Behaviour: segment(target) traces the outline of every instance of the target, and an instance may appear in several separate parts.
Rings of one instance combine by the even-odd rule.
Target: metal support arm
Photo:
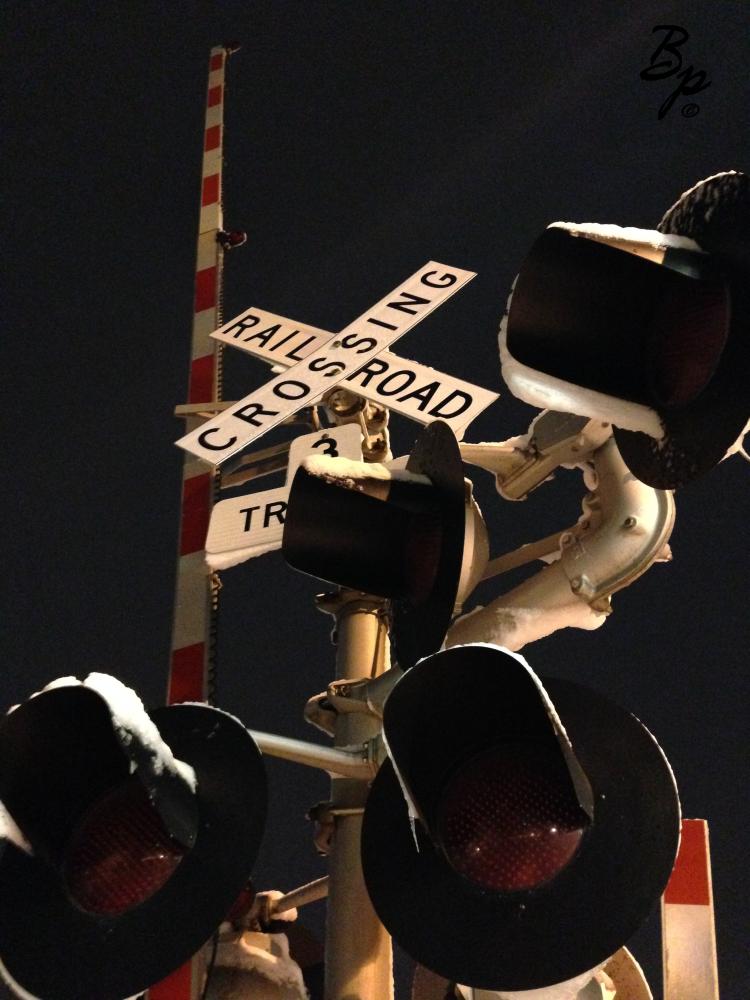
[[[609,437],[590,457],[596,480],[594,488],[583,500],[584,513],[575,526],[559,536],[559,556],[537,574],[483,608],[459,618],[448,632],[446,646],[489,640],[515,651],[563,627],[593,629],[602,625],[610,609],[610,596],[631,583],[655,562],[671,558],[667,543],[673,527],[675,512],[672,492],[652,489],[636,479],[625,466],[613,438]]]
[[[250,733],[262,752],[272,756],[324,770],[329,774],[369,781],[373,778],[376,772],[376,765],[369,757],[367,745],[363,743],[358,749],[335,749],[251,729]]]

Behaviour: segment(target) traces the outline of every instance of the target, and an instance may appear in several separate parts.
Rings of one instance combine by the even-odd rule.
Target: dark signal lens
[[[562,755],[556,747],[509,742],[479,754],[460,767],[447,782],[440,801],[437,820],[439,838],[447,860],[457,872],[484,889],[500,892],[510,892],[532,889],[554,878],[576,854],[589,820],[577,802]]]
[[[85,911],[102,916],[116,916],[140,904],[149,898],[167,882],[183,858],[186,850],[171,837],[142,784],[134,777],[99,798],[88,811],[72,836],[65,858],[65,878],[68,890],[74,902]]]
[[[406,540],[404,555],[404,575],[406,583],[406,597],[417,605],[423,604],[428,598],[434,585],[439,566],[444,526],[437,512],[428,510],[412,517],[410,523],[410,532]]]
[[[652,321],[652,330],[647,356],[647,361],[652,390],[658,403],[664,406],[684,406],[697,398],[714,375],[726,343],[729,329],[730,307],[727,291],[721,281],[697,283],[692,295],[687,300],[673,295],[659,303]]]

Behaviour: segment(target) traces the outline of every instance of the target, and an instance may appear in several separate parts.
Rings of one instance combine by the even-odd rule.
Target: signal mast
[[[281,545],[284,513],[298,512],[284,545],[288,561],[311,574],[340,582],[336,592],[319,597],[319,608],[336,618],[336,677],[325,693],[309,701],[305,718],[334,738],[333,751],[263,733],[253,734],[262,751],[332,773],[331,801],[316,816],[320,840],[329,856],[329,877],[264,904],[266,917],[327,894],[326,1000],[386,1000],[394,995],[390,937],[373,909],[360,862],[362,818],[369,787],[385,755],[381,734],[384,702],[407,667],[431,650],[409,648],[415,637],[407,625],[398,637],[401,664],[390,664],[386,599],[372,595],[365,579],[346,580],[336,572],[335,540],[328,536],[313,555],[301,537],[310,529],[311,493],[298,488],[296,506],[287,510],[295,471],[307,482],[316,457],[348,458],[359,466],[359,489],[368,492],[366,464],[389,462],[388,408],[373,386],[379,376],[402,378],[405,389],[419,383],[419,366],[401,367],[385,346],[474,275],[429,264],[337,336],[253,308],[223,327],[220,311],[223,252],[244,242],[244,234],[224,232],[221,199],[224,73],[228,49],[211,50],[206,117],[189,400],[176,411],[187,419],[178,575],[168,701],[211,700],[212,642],[218,587],[216,572]],[[488,639],[514,650],[565,625],[596,628],[610,611],[609,597],[668,554],[667,542],[674,522],[674,504],[670,492],[653,489],[628,476],[607,421],[545,411],[532,423],[524,444],[460,445],[462,459],[492,473],[504,498],[522,499],[562,464],[588,465],[596,484],[584,503],[584,515],[574,527],[488,562],[484,530],[472,507],[470,484],[464,497],[468,546],[459,565],[464,594],[478,582],[534,559],[558,556],[546,569],[487,609],[504,623],[491,628],[480,614],[460,621],[448,631],[447,646]],[[709,915],[697,940],[705,942],[700,985],[691,987],[676,965],[686,960],[676,945],[677,910],[695,882],[687,872],[707,871],[707,827],[699,821],[685,821],[681,857],[663,900],[666,997],[686,1000],[691,988],[717,993],[710,888],[699,900]],[[225,464],[224,485],[235,485],[284,467],[288,452],[287,487],[248,498],[212,505],[220,485],[219,466],[279,422],[306,422],[314,431],[295,443],[242,456]],[[239,405],[221,402],[220,350],[223,343],[245,350],[283,369],[271,385],[276,396],[253,394]],[[417,405],[422,423],[438,386],[444,402],[457,399],[465,420],[453,422],[460,438],[469,422],[495,395],[432,371],[431,387],[398,394],[399,402]],[[636,962],[621,948],[596,977],[596,996],[635,1000],[651,995]],[[195,1000],[202,995],[206,961],[203,953],[149,992],[151,1000]],[[316,406],[324,381],[285,379],[283,370],[326,347],[317,370],[337,379]],[[450,985],[418,966],[414,997],[429,1000]],[[461,996],[481,1000],[515,994],[456,986]],[[362,395],[341,386],[342,373],[360,370]],[[381,361],[367,366],[345,356],[350,345]],[[389,340],[354,339],[353,329],[389,333]],[[516,608],[534,608],[533,623],[518,616]],[[587,998],[594,988],[594,978],[580,985]],[[217,462],[212,473],[194,456]],[[317,473],[330,484],[334,466]],[[622,526],[635,530],[624,543]]]
[[[653,736],[632,715],[582,686],[536,675],[517,650],[558,628],[599,628],[610,609],[610,597],[665,557],[674,519],[673,490],[743,447],[747,393],[727,391],[744,378],[746,306],[741,239],[750,228],[748,178],[732,172],[709,178],[684,195],[653,231],[555,223],[535,244],[521,267],[500,332],[504,380],[514,393],[542,410],[524,436],[490,444],[462,444],[467,425],[496,395],[393,354],[390,347],[476,275],[431,260],[338,333],[312,328],[254,307],[220,325],[222,255],[245,241],[244,233],[223,230],[221,199],[225,47],[210,53],[188,402],[176,409],[187,420],[179,556],[168,704],[148,718],[138,698],[111,677],[63,678],[0,720],[3,746],[0,876],[0,974],[23,994],[72,999],[133,994],[199,946],[226,913],[230,929],[148,991],[150,1000],[304,996],[285,945],[270,957],[292,977],[248,986],[247,935],[307,903],[328,895],[325,1000],[392,1000],[392,935],[417,962],[413,1000],[651,1000],[650,988],[624,945],[661,895],[666,1000],[718,1000],[706,823],[682,820],[672,772]],[[335,586],[317,605],[336,620],[336,678],[305,708],[305,719],[334,739],[331,748],[247,729],[210,702],[217,572],[281,547],[288,565]],[[329,858],[328,875],[290,892],[250,895],[245,884],[266,816],[261,752],[327,771],[331,777],[331,799],[316,810],[316,845]],[[487,533],[462,462],[490,471],[504,499],[523,499],[561,466],[580,466],[588,492],[576,525],[490,561]],[[250,352],[275,365],[276,376],[240,401],[221,402],[221,343]],[[544,568],[484,608],[452,620],[479,582],[540,558]],[[393,460],[388,435],[389,408],[424,425],[410,454]],[[285,487],[213,503],[218,490],[287,467]],[[291,443],[245,455],[245,449],[282,422],[308,425]],[[16,911],[27,896],[39,925],[31,936]],[[639,364],[632,364],[631,331],[643,329]],[[216,966],[242,973],[217,987]]]

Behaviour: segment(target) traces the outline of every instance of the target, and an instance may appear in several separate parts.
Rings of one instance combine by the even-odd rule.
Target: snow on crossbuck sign
[[[176,444],[198,457],[214,464],[219,464],[243,449],[298,410],[316,401],[328,390],[361,370],[395,341],[472,279],[475,273],[431,261],[330,340],[257,390],[180,439]]]

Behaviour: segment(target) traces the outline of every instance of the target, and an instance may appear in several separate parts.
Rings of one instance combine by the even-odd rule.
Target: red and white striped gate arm
[[[675,866],[662,898],[662,930],[664,985],[664,1000],[719,1000],[717,960],[707,821],[698,819],[683,819],[680,846]]]
[[[186,455],[183,474],[177,573],[167,703],[208,700],[216,606],[215,588],[204,561],[204,545],[215,492],[215,471],[206,469],[205,464]],[[222,250],[216,236],[222,228],[222,204],[221,200],[225,63],[229,52],[223,47],[214,47],[210,54],[203,148],[201,200],[196,262],[192,347],[187,403],[208,403],[221,399],[220,346],[208,335],[221,325]],[[204,953],[199,954],[148,991],[149,1000],[198,1000],[202,992],[206,965]],[[187,430],[200,423],[200,418],[188,417]]]
[[[207,700],[213,595],[204,560],[203,551],[214,494],[214,472],[188,456],[184,464],[178,560],[168,693],[168,703]],[[208,403],[220,398],[219,350],[209,334],[221,325],[220,302],[222,251],[215,237],[222,227],[221,182],[222,170],[224,71],[227,54],[222,47],[211,49],[209,69],[204,137],[200,220],[197,250],[191,360],[187,403]],[[199,424],[201,418],[189,417],[187,426]]]

